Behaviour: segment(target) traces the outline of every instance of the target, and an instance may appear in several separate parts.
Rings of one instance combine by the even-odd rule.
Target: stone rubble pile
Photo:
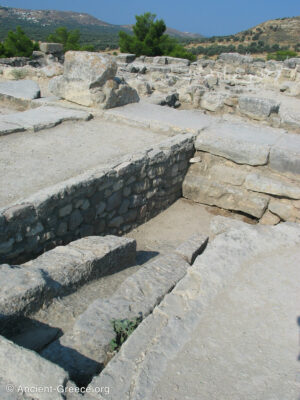
[[[273,126],[290,128],[300,132],[300,67],[299,58],[290,59],[284,62],[268,61],[257,61],[253,58],[235,53],[222,54],[217,60],[207,60],[201,59],[193,63],[186,60],[167,57],[138,57],[134,59],[134,55],[121,54],[117,59],[119,76],[124,78],[131,86],[136,88],[142,98],[152,103],[177,107],[181,104],[215,114],[233,114],[261,121]],[[176,96],[176,101],[170,103],[166,100],[172,96]]]

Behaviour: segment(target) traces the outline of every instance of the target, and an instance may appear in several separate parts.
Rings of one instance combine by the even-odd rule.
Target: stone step
[[[52,343],[41,352],[43,356],[67,370],[74,381],[85,383],[90,381],[91,377],[99,372],[105,363],[110,342],[114,339],[116,334],[112,324],[113,320],[131,319],[140,317],[145,318],[164,297],[184,276],[190,263],[194,260],[195,255],[203,252],[208,241],[206,235],[195,235],[185,242],[173,253],[157,257],[155,260],[148,262],[122,283],[111,298],[107,299],[100,298],[92,303],[87,309],[77,320],[72,330]],[[188,258],[189,264],[184,260]]]
[[[0,307],[1,333],[11,330],[16,321],[35,312],[54,298],[60,296],[64,296],[86,283],[105,275],[114,273],[134,264],[136,255],[136,243],[133,239],[111,236],[91,236],[72,242],[66,246],[59,246],[45,253],[34,260],[19,266],[13,266],[5,264],[0,265],[1,284],[0,289]]]

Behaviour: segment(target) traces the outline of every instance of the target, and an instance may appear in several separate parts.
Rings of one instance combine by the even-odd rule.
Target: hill
[[[64,26],[70,29],[79,29],[81,34],[81,44],[93,44],[96,49],[103,50],[109,47],[113,49],[118,47],[118,32],[122,30],[127,32],[131,32],[131,25],[116,25],[105,22],[85,13],[80,13],[68,11],[44,10],[34,10],[5,7],[0,6],[0,41],[6,37],[8,31],[15,28],[17,25],[21,26],[28,36],[34,40],[45,40],[49,34],[54,32],[57,27]],[[181,40],[188,39],[192,37],[200,37],[200,35],[181,32],[168,27],[168,33],[173,36]]]
[[[279,50],[292,50],[298,52],[300,51],[300,16],[297,17],[276,19],[267,21],[252,28],[245,30],[233,35],[221,36],[214,36],[209,38],[195,39],[190,39],[188,47],[196,54],[211,56],[217,55],[223,52],[238,52],[244,54],[248,53],[257,54],[267,53]]]

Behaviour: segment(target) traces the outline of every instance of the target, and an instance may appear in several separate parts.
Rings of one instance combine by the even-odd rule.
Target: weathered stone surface
[[[267,210],[260,220],[260,224],[265,225],[276,225],[280,222],[280,218],[279,217],[268,210]]]
[[[51,298],[64,295],[87,282],[110,273],[116,272],[131,265],[135,262],[136,248],[136,242],[132,239],[111,236],[97,237],[90,236],[71,243],[65,247],[60,246],[43,254],[34,260],[20,266],[11,266],[4,264],[0,265],[0,310],[1,330],[10,329],[14,321],[21,316],[28,315],[39,308]]]
[[[282,135],[282,131],[277,130],[273,130],[269,128],[262,129],[262,128],[247,125],[225,123],[206,129],[199,134],[195,143],[196,149],[227,158],[239,164],[258,165],[263,165],[267,163],[270,149],[272,145],[274,145]]]
[[[64,389],[69,379],[68,373],[61,368],[39,356],[34,352],[20,347],[16,345],[4,338],[0,336],[0,375],[5,381],[14,384],[16,393],[18,388],[22,388],[26,394],[26,388],[32,388],[29,394],[29,398],[40,400],[62,400],[66,397],[56,389],[60,387]],[[35,388],[42,388],[41,391],[35,391]]]
[[[135,89],[131,88],[127,85],[122,83],[115,78],[117,70],[117,65],[113,57],[107,54],[101,53],[68,51],[65,55],[64,71],[63,75],[52,79],[49,85],[50,91],[56,95],[70,101],[87,106],[98,106],[102,108],[110,108],[124,105],[130,103],[139,101],[138,95]]]
[[[283,135],[280,139],[272,148],[270,152],[270,167],[275,170],[282,172],[288,172],[299,175],[300,173],[300,139],[299,135],[288,133],[290,134]]]
[[[26,99],[30,100],[39,98],[40,96],[40,88],[38,84],[34,81],[30,80],[15,80],[17,81],[1,82],[0,83],[0,96],[2,95],[6,95],[22,99]]]
[[[250,56],[248,56],[242,55],[238,53],[223,53],[218,57],[222,60],[228,63],[239,64],[248,64],[253,62],[253,58]]]
[[[123,282],[111,299],[99,299],[92,303],[76,322],[72,331],[48,346],[42,353],[44,357],[60,365],[69,372],[72,379],[86,382],[101,369],[102,364],[105,360],[110,341],[116,336],[112,326],[112,320],[147,316],[161,300],[185,274],[189,265],[179,255],[170,254],[143,265],[138,271]]]
[[[300,182],[281,179],[273,176],[270,176],[257,173],[252,173],[246,176],[245,183],[245,187],[250,190],[253,191],[270,194],[278,196],[287,197],[293,199],[300,199]]]
[[[278,114],[280,104],[274,100],[262,98],[251,97],[243,96],[239,96],[239,108],[242,114],[245,114],[251,118],[260,120],[261,119],[265,119],[269,117],[273,113]]]
[[[39,269],[27,269],[21,266],[11,266],[3,263],[0,267],[0,310],[1,332],[6,329],[6,325],[21,315],[27,314],[33,311],[41,305],[44,291],[46,287],[46,281],[42,273]]]
[[[268,204],[268,197],[256,194],[252,194],[243,189],[231,187],[221,183],[212,181],[202,176],[187,174],[183,184],[183,196],[197,202],[212,205],[231,210],[241,211],[252,216],[259,218],[262,216]]]
[[[94,234],[112,234],[128,232],[132,227],[142,223],[169,205],[181,196],[181,185],[188,166],[188,161],[194,153],[194,136],[190,133],[171,137],[150,149],[114,162],[105,169],[101,166],[92,170],[51,187],[42,190],[23,201],[21,210],[13,212],[10,208],[0,211],[0,222],[2,214],[12,213],[16,217],[4,219],[5,224],[1,229],[0,262],[21,262],[41,253],[45,249],[53,248],[55,244],[68,243],[83,236]],[[24,210],[28,210],[28,217]],[[141,207],[147,203],[147,207]]]
[[[215,112],[219,111],[223,108],[226,97],[224,94],[216,92],[206,92],[202,97],[200,103],[201,107],[209,111]]]
[[[136,57],[136,55],[135,54],[125,53],[122,53],[118,54],[116,58],[117,60],[118,61],[124,63],[130,63],[134,61]]]
[[[40,49],[43,53],[50,54],[59,54],[63,53],[63,45],[60,43],[48,43],[44,42],[39,44]]]
[[[89,387],[93,389],[103,386],[112,387],[107,399],[153,400],[159,398],[167,398],[174,385],[181,381],[177,388],[182,395],[188,391],[196,398],[200,392],[204,398],[208,391],[215,393],[207,383],[212,379],[219,385],[218,393],[224,393],[224,375],[233,381],[225,388],[231,397],[242,390],[246,397],[253,395],[253,386],[247,376],[242,386],[236,380],[237,374],[240,380],[245,378],[240,371],[240,349],[245,347],[245,340],[239,335],[243,326],[257,327],[251,338],[251,346],[247,341],[247,357],[244,362],[243,374],[246,367],[255,379],[255,375],[249,366],[248,360],[255,352],[257,342],[255,337],[258,325],[255,319],[258,309],[257,297],[259,300],[259,310],[263,313],[267,303],[271,310],[277,302],[277,296],[284,286],[285,293],[294,292],[290,300],[295,299],[296,288],[292,285],[280,283],[280,278],[286,259],[286,254],[300,244],[300,233],[299,226],[289,224],[279,225],[275,227],[254,227],[239,222],[239,226],[221,234],[209,244],[205,253],[198,258],[187,274],[165,298],[152,314],[141,323],[98,377],[94,377]],[[231,344],[233,324],[235,334],[241,339],[238,350],[233,344],[224,357],[224,333]],[[202,366],[203,361],[211,367],[206,377],[212,369],[217,368],[218,374],[210,378],[199,386],[200,375],[196,371],[201,368],[201,376],[206,373],[207,366]],[[226,332],[216,330],[216,317],[211,318],[211,314],[215,315],[219,311],[218,316],[227,327]],[[264,349],[268,351],[271,331],[263,337]],[[216,345],[220,350],[221,364],[216,364],[214,356]],[[270,302],[266,295],[266,285],[271,290],[268,295],[275,289],[276,294]],[[237,311],[240,317],[230,320],[232,309]],[[270,367],[263,356],[261,362],[266,362],[261,371],[268,371]],[[246,304],[251,311],[240,310],[239,304]],[[290,271],[295,274],[297,261],[294,260]],[[237,363],[232,363],[232,351],[236,354]],[[279,326],[276,315],[272,320],[275,326]],[[240,318],[246,318],[248,323],[239,324]],[[259,387],[265,393],[265,380]],[[275,273],[271,286],[269,275]],[[281,371],[281,362],[274,369]],[[281,299],[280,308],[287,301]],[[224,316],[224,307],[230,303]],[[249,302],[250,292],[254,302]],[[189,375],[191,362],[193,374]],[[261,331],[268,329],[267,325],[262,327]],[[94,393],[94,399],[102,399]],[[226,292],[226,296],[220,296],[221,292]],[[278,353],[272,355],[276,361]],[[231,371],[224,370],[226,364]],[[187,372],[181,376],[183,368]],[[267,393],[272,393],[273,385]],[[201,353],[200,363],[197,355]],[[212,359],[207,356],[209,350]],[[270,254],[275,254],[270,261]],[[207,386],[202,391],[202,384]],[[236,388],[233,394],[232,385]],[[249,287],[249,281],[254,284]],[[270,318],[270,312],[265,315]],[[212,327],[207,329],[207,323]],[[205,331],[204,337],[200,332]],[[291,307],[286,305],[285,310]],[[286,248],[286,253],[281,252]],[[206,343],[202,348],[201,343]],[[171,378],[172,384],[168,384]],[[279,341],[284,344],[284,340]]]
[[[286,200],[282,200],[272,199],[269,204],[269,209],[273,214],[278,215],[281,219],[285,221],[298,222],[300,221],[300,209],[295,207],[294,207],[292,203]]]
[[[201,254],[205,249],[207,245],[208,241],[208,237],[207,236],[202,234],[198,234],[191,237],[185,242],[176,248],[175,252],[179,255],[191,265],[193,264],[197,256]]]
[[[38,131],[44,129],[53,127],[65,121],[71,121],[88,120],[93,117],[90,113],[85,111],[53,106],[41,106],[41,107],[22,112],[5,115],[0,115],[0,129],[3,122],[4,126],[4,131],[0,131],[0,135],[3,134],[11,133],[23,130],[29,130]],[[16,127],[9,132],[7,132],[7,124]]]
[[[24,268],[31,270],[40,270],[47,282],[47,289],[49,292],[53,291],[52,296],[65,293],[67,289],[71,289],[79,286],[86,282],[100,277],[108,273],[112,273],[133,264],[135,260],[136,248],[136,243],[133,239],[117,237],[108,235],[103,237],[97,236],[91,236],[72,242],[66,246],[60,246],[45,253],[36,259],[24,264]]]

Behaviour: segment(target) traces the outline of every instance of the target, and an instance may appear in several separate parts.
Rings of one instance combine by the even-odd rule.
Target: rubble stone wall
[[[0,211],[0,263],[22,262],[58,245],[65,244],[82,237],[93,235],[111,234],[120,235],[129,231],[140,224],[151,218],[167,207],[182,195],[182,183],[187,171],[190,159],[194,152],[194,137],[190,134],[174,136],[146,152],[125,158],[116,165],[93,170],[41,191],[21,202]]]

